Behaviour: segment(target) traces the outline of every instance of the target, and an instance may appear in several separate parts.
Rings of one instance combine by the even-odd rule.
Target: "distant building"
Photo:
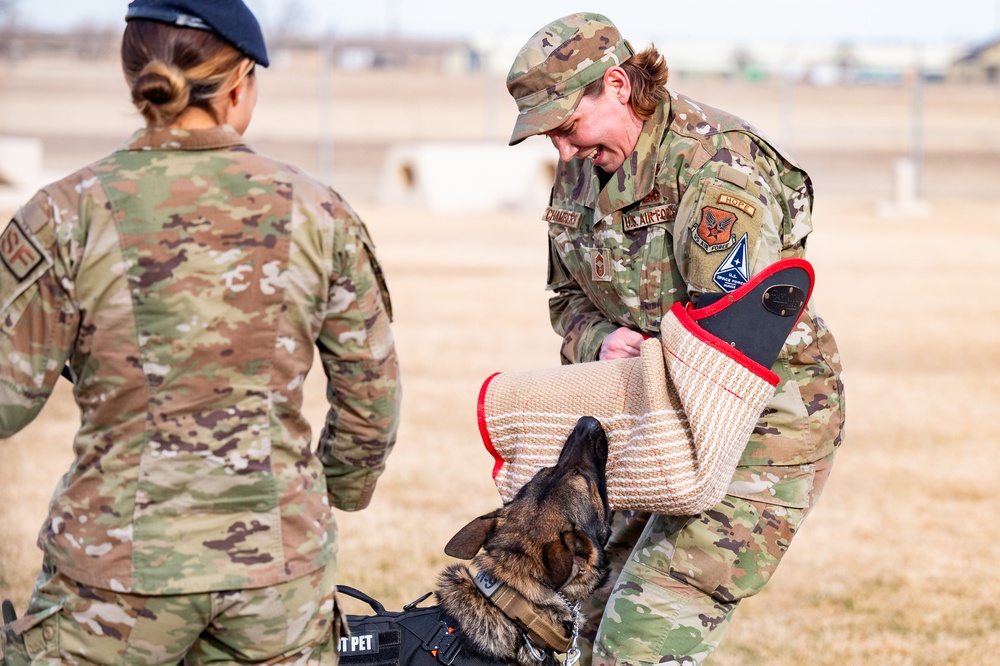
[[[0,58],[15,60],[39,56],[68,54],[73,57],[84,59],[101,59],[117,55],[121,42],[121,31],[102,28],[82,28],[69,33],[50,33],[31,30],[27,31],[8,26],[0,26]]]
[[[939,43],[917,44],[897,41],[825,42],[759,43],[736,45],[702,41],[665,41],[657,46],[665,56],[672,73],[695,76],[737,76],[749,80],[758,80],[779,76],[794,81],[801,81],[819,85],[898,82],[918,70],[925,79],[943,79],[951,64],[968,47],[955,43]]]
[[[949,72],[949,78],[959,81],[996,84],[1000,82],[1000,37],[992,41],[975,48],[953,63]]]
[[[425,69],[450,72],[478,71],[481,67],[481,56],[478,50],[468,43],[460,40],[437,40],[400,37],[316,38],[286,37],[268,38],[268,50],[277,55],[283,52],[320,54],[331,53],[337,68],[348,69],[392,68],[397,69]],[[45,55],[68,55],[72,57],[88,59],[113,57],[117,55],[121,41],[121,31],[116,29],[78,29],[68,33],[50,33],[0,26],[0,58],[19,59]]]
[[[326,52],[332,56],[337,68],[354,70],[375,69],[422,69],[452,72],[477,71],[480,67],[480,54],[467,42],[456,40],[438,40],[401,37],[364,37],[352,38],[339,36],[331,39],[281,38],[269,40],[268,45],[272,52],[292,51]]]

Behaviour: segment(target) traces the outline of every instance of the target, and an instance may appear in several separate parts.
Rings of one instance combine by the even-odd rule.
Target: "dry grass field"
[[[911,127],[909,87],[796,88],[679,79],[674,85],[697,99],[741,113],[777,138],[788,140],[815,178],[817,197],[809,257],[817,269],[816,303],[838,337],[846,367],[848,432],[827,490],[766,590],[742,605],[713,666],[874,664],[885,665],[1000,664],[1000,530],[995,515],[1000,503],[1000,299],[993,290],[1000,275],[1000,129],[1000,88],[926,87],[924,191],[932,209],[929,215],[876,216],[875,204],[892,196],[892,160],[907,153]],[[505,133],[513,112],[500,82],[469,75],[337,73],[333,81],[334,186],[357,208],[375,236],[392,295],[405,394],[399,443],[370,508],[357,514],[340,514],[340,578],[397,608],[433,588],[436,572],[449,561],[441,549],[457,528],[499,502],[476,425],[475,404],[480,384],[491,372],[555,364],[559,341],[547,326],[544,229],[538,215],[512,211],[451,213],[388,207],[377,203],[377,170],[388,146],[398,139],[498,139]],[[115,146],[136,125],[114,63],[0,62],[0,134],[42,136],[47,169],[69,170]],[[39,561],[34,539],[52,488],[68,464],[76,413],[69,385],[62,381],[40,417],[17,436],[0,443],[0,592],[24,608]],[[261,103],[247,138],[264,151],[316,169],[316,131],[321,117],[315,70],[276,67],[262,75]],[[319,425],[324,414],[322,374],[314,369],[307,386],[310,420]]]

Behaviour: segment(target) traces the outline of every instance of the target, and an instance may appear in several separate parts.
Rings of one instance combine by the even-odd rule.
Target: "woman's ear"
[[[242,62],[237,74],[237,83],[231,90],[229,94],[230,101],[234,106],[241,101],[249,84],[249,80],[252,75],[251,70],[254,68],[255,64],[252,60],[246,59]]]
[[[619,102],[623,104],[628,103],[631,93],[631,82],[624,69],[618,66],[615,66],[608,69],[604,75],[604,80],[605,88],[611,90]]]

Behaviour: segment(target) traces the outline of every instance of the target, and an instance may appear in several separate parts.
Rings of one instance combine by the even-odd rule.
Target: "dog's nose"
[[[587,441],[592,441],[598,438],[606,438],[605,432],[603,427],[599,420],[591,416],[583,416],[578,419],[571,437],[577,437],[585,439]]]
[[[573,431],[567,440],[559,459],[559,465],[569,464],[575,466],[591,466],[596,463],[598,470],[603,474],[604,466],[608,453],[608,444],[606,434],[602,425],[596,418],[589,416],[582,416],[578,421]]]

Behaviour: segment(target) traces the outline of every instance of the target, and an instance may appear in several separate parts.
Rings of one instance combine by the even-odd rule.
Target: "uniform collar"
[[[612,176],[602,191],[595,166],[589,163],[592,191],[599,191],[595,204],[595,218],[600,219],[609,214],[642,200],[652,191],[657,173],[664,131],[670,120],[670,96],[668,92],[665,100],[657,108],[653,116],[644,122],[634,150],[619,169]]]
[[[149,150],[209,150],[234,147],[244,145],[243,137],[229,125],[223,125],[213,128],[192,130],[165,128],[143,128],[135,132],[130,139],[119,149],[128,151]]]

